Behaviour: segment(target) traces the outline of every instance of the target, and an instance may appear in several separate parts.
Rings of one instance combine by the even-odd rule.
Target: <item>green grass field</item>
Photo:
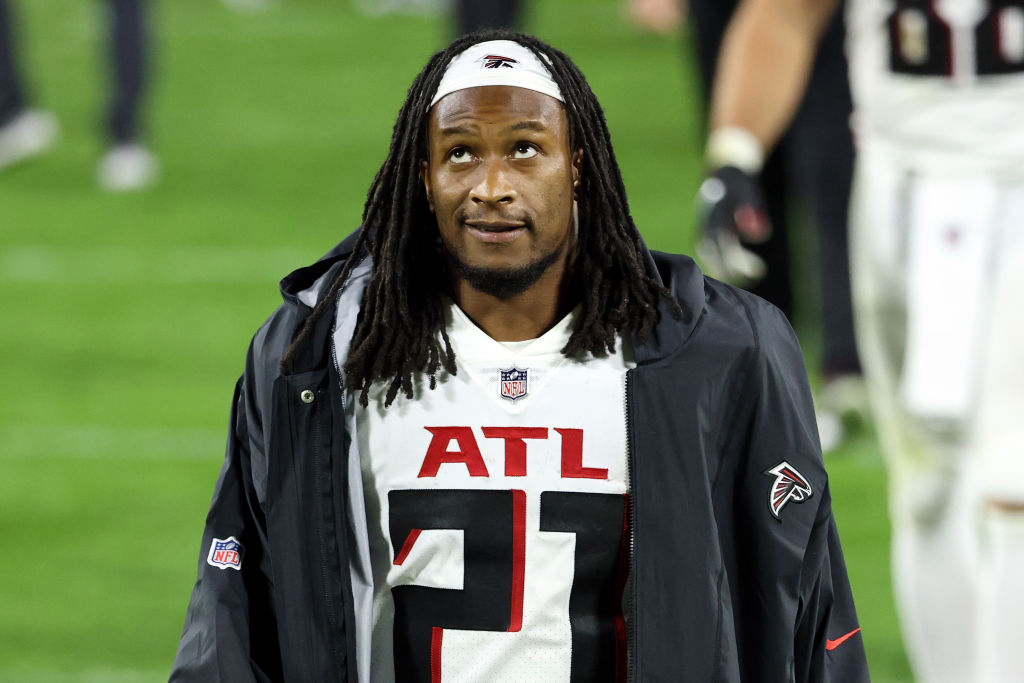
[[[107,196],[95,190],[92,170],[102,148],[98,133],[104,89],[102,1],[21,0],[25,62],[37,102],[59,114],[63,139],[50,155],[0,176],[0,593],[0,681],[160,681],[169,672],[195,573],[202,524],[222,455],[230,397],[250,335],[277,303],[277,279],[316,257],[356,226],[369,182],[386,151],[395,114],[416,71],[448,37],[448,25],[436,17],[364,18],[344,0],[283,0],[264,14],[235,14],[214,0],[169,0],[155,4],[155,77],[148,110],[150,138],[163,163],[164,180],[156,189],[136,196]],[[582,66],[605,107],[636,218],[652,247],[690,251],[693,200],[700,174],[696,87],[685,40],[642,36],[625,23],[616,0],[534,2],[527,28],[567,51]],[[874,439],[865,434],[829,460],[835,505],[875,681],[909,681],[890,594],[884,472]],[[810,332],[804,342],[812,356],[817,342]]]

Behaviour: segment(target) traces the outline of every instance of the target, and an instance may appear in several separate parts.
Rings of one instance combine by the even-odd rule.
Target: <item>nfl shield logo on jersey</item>
[[[499,370],[500,376],[500,397],[514,401],[527,395],[528,389],[528,369],[519,369],[514,367],[506,370]]]
[[[241,566],[243,547],[232,535],[226,539],[213,538],[207,561],[210,565],[223,570],[229,568],[240,570]]]

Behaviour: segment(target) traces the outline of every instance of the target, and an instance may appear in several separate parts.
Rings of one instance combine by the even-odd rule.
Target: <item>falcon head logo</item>
[[[493,69],[502,68],[513,68],[513,64],[517,64],[519,62],[514,59],[498,55],[487,55],[476,61],[482,62],[482,68],[489,68]]]
[[[792,502],[800,503],[810,498],[813,492],[809,482],[792,466],[788,462],[784,461],[763,473],[774,477],[769,496],[769,509],[778,520],[782,509],[787,503]]]

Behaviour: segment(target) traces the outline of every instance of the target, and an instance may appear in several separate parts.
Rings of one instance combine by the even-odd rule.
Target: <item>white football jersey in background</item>
[[[902,165],[932,170],[939,166],[965,173],[988,172],[1024,176],[1024,3],[1019,0],[847,0],[847,49],[856,114],[854,128],[859,140],[896,147]]]

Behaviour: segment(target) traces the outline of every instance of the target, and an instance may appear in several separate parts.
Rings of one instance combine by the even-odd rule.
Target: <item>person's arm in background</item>
[[[712,132],[729,127],[737,127],[749,131],[764,150],[771,148],[788,125],[802,97],[816,54],[818,42],[838,4],[838,0],[746,0],[738,6],[723,40],[712,97],[710,117]]]
[[[738,6],[723,39],[711,100],[710,118],[711,126],[706,153],[708,178],[701,189],[703,239],[697,250],[712,275],[741,284],[760,279],[764,274],[764,262],[741,245],[763,242],[770,235],[757,180],[767,150],[772,148],[788,126],[802,98],[815,58],[819,40],[838,5],[838,0],[746,0]]]
[[[687,0],[626,0],[626,12],[634,24],[639,28],[644,31],[660,35],[668,35],[679,29],[683,25],[687,11]]]

